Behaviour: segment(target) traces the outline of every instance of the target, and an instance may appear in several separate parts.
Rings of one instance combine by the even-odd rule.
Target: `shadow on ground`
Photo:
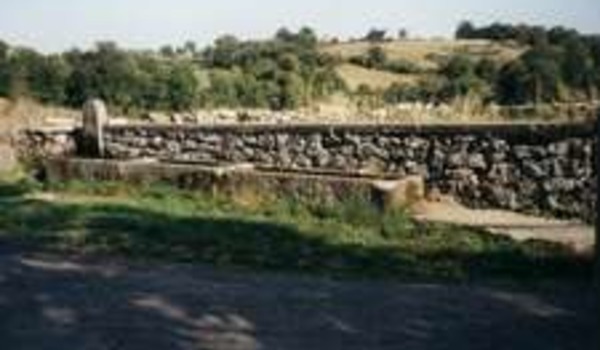
[[[0,341],[5,349],[381,349],[454,349],[458,348],[565,349],[594,349],[598,347],[597,314],[585,279],[589,271],[586,264],[560,257],[535,259],[512,249],[468,255],[458,250],[417,256],[387,248],[368,248],[350,245],[333,245],[319,238],[310,238],[290,226],[243,220],[175,217],[118,205],[67,205],[24,199],[17,190],[0,202],[5,237],[0,243]],[[231,269],[217,270],[196,265],[158,263],[169,260],[210,262],[219,266],[319,272],[325,267],[333,273],[406,278],[441,277],[451,261],[474,276],[491,273],[497,276],[520,276],[526,279],[548,276],[571,277],[549,284],[534,284],[523,287],[473,284],[407,283],[337,280],[323,278],[235,272]],[[158,259],[149,262],[96,255],[76,256],[38,248],[56,248],[62,245],[80,246],[95,252]]]
[[[523,289],[497,286],[399,283],[376,281],[334,281],[320,278],[227,272],[191,265],[128,264],[112,259],[85,260],[44,254],[23,253],[20,248],[4,244],[0,250],[0,337],[3,349],[176,349],[434,349],[598,349],[598,335],[592,296],[586,287],[574,284],[531,287]]]

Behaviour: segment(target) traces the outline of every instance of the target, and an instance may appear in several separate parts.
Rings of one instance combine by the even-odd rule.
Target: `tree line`
[[[374,44],[367,52],[347,59],[351,63],[372,69],[422,76],[415,84],[394,84],[382,91],[374,91],[366,85],[350,92],[336,71],[336,66],[341,63],[338,58],[319,51],[318,35],[310,27],[292,31],[282,28],[269,40],[244,41],[230,35],[222,36],[206,48],[199,51],[194,43],[188,42],[180,47],[165,46],[158,50],[136,51],[123,49],[111,42],[102,42],[88,50],[72,50],[57,54],[42,54],[31,49],[11,46],[0,40],[0,97],[31,97],[46,103],[78,107],[89,98],[101,98],[126,113],[138,110],[186,110],[205,107],[248,107],[278,109],[290,109],[311,104],[336,92],[343,92],[358,101],[376,99],[390,104],[420,101],[446,102],[467,95],[479,96],[485,102],[509,105],[562,101],[568,102],[596,100],[600,82],[600,35],[583,35],[576,30],[560,27],[546,28],[538,26],[500,24],[478,27],[469,22],[462,22],[456,30],[456,39],[482,39],[512,43],[524,48],[524,53],[514,60],[504,63],[495,60],[460,54],[442,58],[437,72],[427,71],[410,61],[389,58],[376,41],[385,36],[385,31],[372,30],[365,38]]]
[[[335,61],[330,57],[317,51],[317,35],[309,28],[304,28],[296,32],[281,28],[272,39],[263,41],[241,41],[232,36],[224,36],[202,51],[198,51],[193,43],[187,43],[181,48],[164,47],[157,51],[134,51],[121,49],[113,42],[100,42],[91,50],[72,50],[64,53],[45,55],[28,48],[12,47],[0,41],[0,97],[31,97],[43,102],[78,107],[88,98],[101,98],[126,112],[137,109],[161,109],[184,110],[201,107],[260,107],[276,109],[296,108],[346,87],[335,71]]]
[[[490,69],[485,80],[494,87],[491,98],[501,104],[518,104],[544,102],[597,100],[597,92],[600,87],[600,35],[584,35],[575,30],[562,27],[545,28],[540,26],[514,25],[496,23],[488,26],[478,27],[469,22],[462,22],[456,32],[457,39],[485,39],[505,42],[510,41],[527,46],[526,52],[515,60],[495,69]],[[465,74],[470,74],[469,69],[465,69]]]

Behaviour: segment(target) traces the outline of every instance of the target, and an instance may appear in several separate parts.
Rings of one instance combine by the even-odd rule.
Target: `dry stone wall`
[[[313,125],[295,126],[273,125],[221,126],[163,126],[149,125],[106,127],[105,132],[105,156],[114,159],[132,159],[148,157],[177,162],[220,163],[252,163],[267,168],[293,170],[332,171],[375,174],[393,177],[422,175],[430,187],[452,195],[469,206],[480,208],[503,208],[519,211],[593,220],[596,189],[594,165],[594,125],[590,123],[576,124],[446,125],[421,126],[391,125],[339,125],[331,126]]]
[[[399,178],[410,175],[422,175],[426,180],[429,188],[452,195],[461,202],[474,208],[498,208],[570,218],[580,218],[590,222],[595,218],[594,207],[596,192],[594,164],[595,128],[592,123],[577,124],[467,125],[396,126],[392,125],[337,125],[333,126],[311,125],[292,126],[278,125],[181,126],[135,125],[106,127],[104,131],[105,157],[111,159],[154,158],[170,162],[199,163],[251,163],[268,169],[324,171],[374,175],[384,177]],[[86,155],[79,130],[36,130],[23,132],[10,143],[20,159],[36,166],[49,157]]]

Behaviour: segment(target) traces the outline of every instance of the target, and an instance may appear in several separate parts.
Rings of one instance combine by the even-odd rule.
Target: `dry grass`
[[[321,48],[322,51],[342,59],[347,59],[351,57],[365,54],[374,45],[382,47],[391,60],[404,60],[414,63],[426,71],[435,71],[439,66],[439,59],[457,54],[465,54],[476,59],[488,58],[502,62],[513,60],[524,52],[526,48],[509,44],[505,44],[484,40],[409,40],[405,41],[396,41],[373,44],[366,42],[351,42],[335,44],[323,44]],[[385,89],[393,83],[412,84],[425,77],[426,73],[420,74],[398,74],[363,68],[356,65],[344,63],[337,68],[338,72],[350,89],[355,90],[360,84],[365,84],[373,89]]]
[[[422,76],[418,74],[400,74],[364,68],[353,64],[343,64],[337,67],[337,71],[338,73],[346,83],[351,90],[356,90],[362,83],[374,89],[385,89],[394,83],[409,84],[414,84]]]
[[[390,59],[402,59],[410,61],[424,68],[434,69],[438,67],[434,57],[442,57],[462,53],[470,55],[476,58],[482,58],[486,57],[500,61],[506,62],[514,59],[524,52],[526,48],[509,44],[505,44],[484,40],[408,40],[404,41],[394,41],[375,44],[384,49]],[[324,44],[321,48],[322,51],[345,59],[366,53],[368,49],[374,45],[368,42],[351,42],[335,44]]]
[[[29,128],[41,126],[60,126],[71,125],[80,118],[80,112],[74,110],[63,108],[43,105],[28,99],[21,99],[14,101],[2,98],[0,98],[0,132],[4,133],[25,128]]]

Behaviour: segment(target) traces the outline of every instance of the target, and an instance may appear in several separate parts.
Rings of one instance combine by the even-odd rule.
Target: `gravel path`
[[[597,316],[590,291],[584,286],[551,283],[528,288],[482,285],[410,284],[375,281],[334,281],[319,278],[216,271],[206,267],[182,265],[131,264],[112,259],[89,260],[31,253],[0,243],[0,345],[4,350],[125,349],[137,350],[158,349],[370,349],[580,349],[599,349]]]
[[[571,248],[574,252],[584,254],[592,254],[595,241],[595,230],[593,226],[576,221],[568,221],[531,216],[503,210],[477,210],[467,208],[451,200],[445,200],[437,202],[431,202],[423,201],[415,206],[415,218],[419,221],[451,224],[483,229],[491,233],[508,236],[518,241],[541,240],[563,244]]]

